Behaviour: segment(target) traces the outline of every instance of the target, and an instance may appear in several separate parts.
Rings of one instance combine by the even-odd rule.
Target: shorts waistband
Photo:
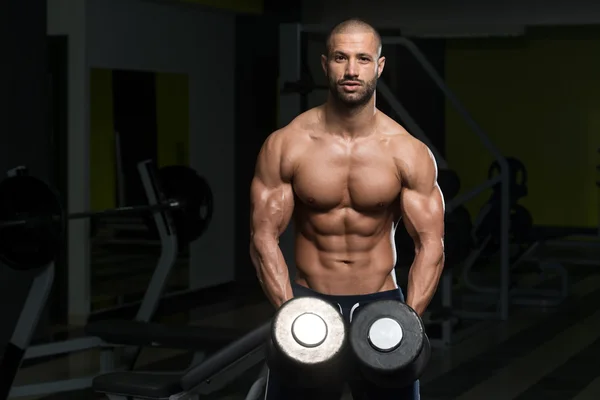
[[[359,295],[334,295],[324,294],[311,289],[294,282],[291,283],[294,296],[298,297],[309,296],[318,297],[330,302],[339,304],[342,308],[353,307],[356,303],[365,304],[376,301],[390,299],[404,301],[404,296],[400,288],[385,291]]]

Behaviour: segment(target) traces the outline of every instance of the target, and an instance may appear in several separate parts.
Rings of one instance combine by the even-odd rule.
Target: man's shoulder
[[[386,137],[386,139],[395,155],[401,154],[406,158],[428,156],[429,150],[427,146],[421,141],[409,133],[404,127],[394,120],[381,112],[380,130],[380,134]]]
[[[270,134],[266,141],[268,141],[283,147],[289,146],[290,144],[297,145],[309,138],[309,134],[316,129],[318,119],[316,116],[316,109],[311,109],[299,115],[286,125]]]
[[[392,119],[386,116],[382,124],[381,134],[386,136],[388,147],[401,175],[403,176],[405,181],[411,181],[423,174],[428,175],[431,173],[435,174],[436,168],[436,164],[430,149],[421,141],[412,135],[403,127],[398,123]]]

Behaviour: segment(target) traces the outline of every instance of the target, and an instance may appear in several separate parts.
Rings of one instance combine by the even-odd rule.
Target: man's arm
[[[414,158],[403,175],[403,188],[401,196],[402,219],[414,242],[415,248],[415,257],[409,273],[406,303],[414,309],[419,315],[423,314],[435,293],[442,273],[444,261],[444,202],[442,194],[437,184],[437,167],[433,156],[427,147],[418,142],[413,154]]]
[[[293,297],[287,266],[279,245],[279,237],[285,230],[292,216],[294,205],[293,192],[290,179],[286,179],[281,163],[282,157],[282,138],[280,132],[276,132],[267,138],[259,154],[254,177],[251,186],[251,232],[250,253],[252,261],[256,269],[259,281],[269,301],[277,308]]]

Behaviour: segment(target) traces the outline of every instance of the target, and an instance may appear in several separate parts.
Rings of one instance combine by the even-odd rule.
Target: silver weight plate
[[[342,351],[346,338],[346,330],[344,321],[338,309],[324,300],[312,297],[297,297],[284,304],[275,317],[273,323],[273,339],[283,356],[296,362],[307,365],[313,365],[327,362],[336,356]]]

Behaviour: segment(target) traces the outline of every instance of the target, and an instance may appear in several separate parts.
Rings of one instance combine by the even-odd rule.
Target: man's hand
[[[254,177],[251,186],[251,232],[250,255],[257,272],[258,279],[269,301],[277,308],[293,297],[289,276],[288,268],[279,246],[279,237],[285,230],[292,216],[294,205],[294,198],[291,183],[291,173],[282,163],[283,133],[279,131],[269,136],[266,140],[259,154]]]
[[[402,176],[403,180],[403,187],[400,200],[401,204],[402,219],[415,244],[415,257],[409,273],[406,303],[416,311],[419,315],[423,314],[436,291],[439,280],[442,273],[444,261],[444,203],[443,196],[437,184],[437,167],[433,156],[427,147],[420,142],[416,142],[408,166]]]

